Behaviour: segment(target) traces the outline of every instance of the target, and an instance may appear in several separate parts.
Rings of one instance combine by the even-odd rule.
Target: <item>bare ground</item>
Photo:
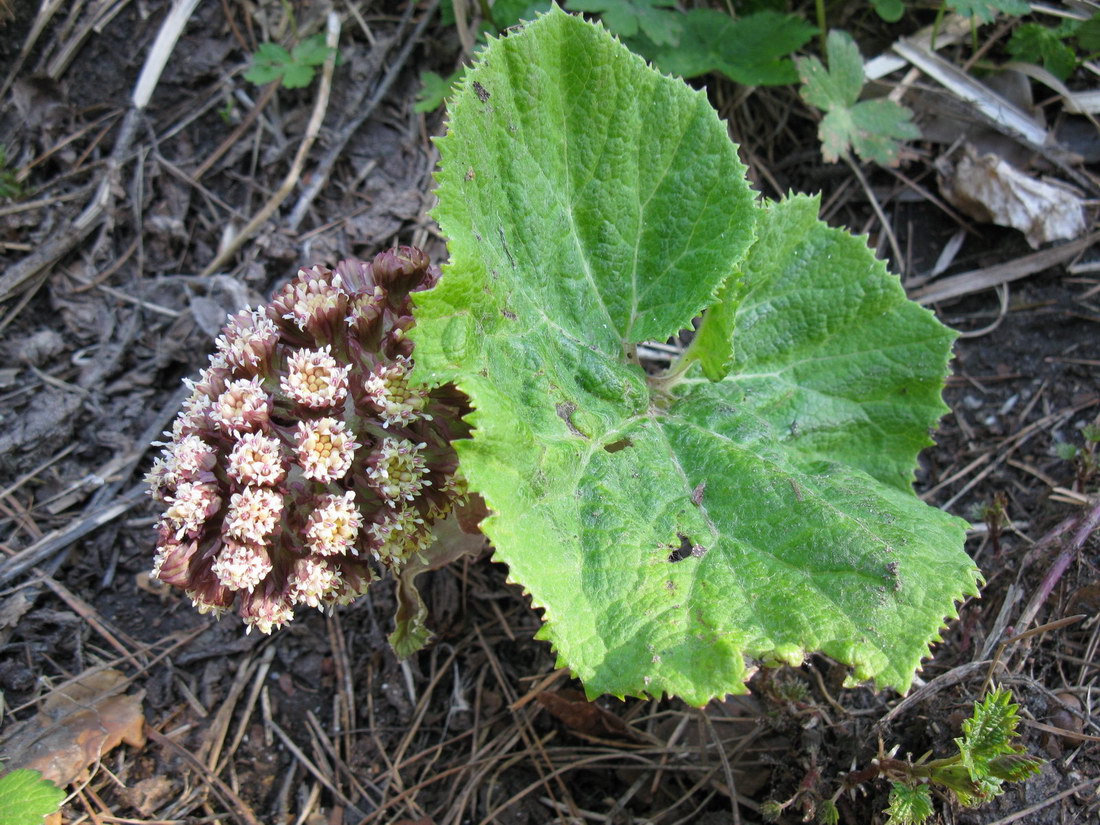
[[[314,92],[259,89],[240,77],[257,43],[292,36],[284,4],[200,1],[142,113],[131,106],[135,83],[170,4],[156,0],[64,4],[36,28],[37,3],[14,0],[0,34],[0,138],[23,191],[0,209],[0,683],[6,756],[26,756],[13,742],[37,741],[72,773],[64,822],[413,823],[758,822],[761,802],[794,798],[783,821],[796,822],[886,744],[903,754],[946,753],[990,673],[1021,701],[1026,747],[1050,762],[1041,774],[976,812],[941,806],[944,822],[1095,822],[1100,800],[1096,717],[1100,591],[1097,541],[1078,526],[1097,517],[1095,460],[1081,429],[1098,421],[1100,283],[1095,266],[1049,267],[997,293],[987,291],[935,306],[942,320],[964,332],[946,396],[953,410],[924,458],[919,485],[926,499],[976,523],[968,547],[989,580],[982,599],[966,603],[908,698],[841,687],[846,672],[823,658],[756,677],[752,694],[694,710],[674,700],[584,701],[545,644],[533,641],[539,620],[499,566],[484,559],[430,574],[425,590],[438,643],[404,663],[385,644],[394,602],[385,587],[335,615],[306,614],[274,637],[246,636],[236,618],[216,622],[193,612],[184,597],[149,580],[155,514],[139,483],[154,439],[177,411],[181,379],[198,370],[227,311],[266,295],[301,265],[411,242],[445,255],[428,210],[440,116],[413,113],[418,70],[451,71],[461,51],[458,37],[426,6],[376,2],[332,5],[342,21],[341,55],[325,108]],[[810,115],[790,88],[743,93],[717,83],[711,91],[764,194],[822,190],[828,220],[870,233],[885,255],[887,239],[849,169],[821,164]],[[890,171],[865,170],[906,254],[894,264],[916,290],[960,223]],[[1017,232],[983,226],[969,235],[952,273],[1015,260],[1029,253]],[[881,822],[887,787],[873,782],[840,799],[842,822]],[[291,4],[299,37],[324,29],[324,3]],[[901,172],[933,189],[929,146],[917,146]],[[287,197],[263,216],[286,183]]]

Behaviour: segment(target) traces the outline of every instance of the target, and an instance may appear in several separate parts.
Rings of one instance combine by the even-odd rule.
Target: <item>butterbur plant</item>
[[[468,435],[465,400],[451,388],[429,390],[408,384],[413,346],[406,334],[413,324],[410,294],[434,285],[440,274],[420,249],[402,247],[379,254],[372,262],[344,261],[333,270],[318,266],[303,270],[265,306],[234,314],[216,342],[217,350],[192,390],[147,478],[152,493],[166,508],[160,521],[153,575],[185,590],[200,611],[219,613],[235,606],[245,623],[266,633],[290,621],[297,605],[322,608],[353,601],[385,569],[400,579],[413,559],[415,571],[432,544],[432,525],[447,516],[464,492],[451,440]],[[415,608],[399,625],[394,640],[396,647],[414,649],[428,639]]]
[[[162,524],[159,574],[190,589],[200,606],[227,607],[235,598],[246,620],[265,629],[286,619],[296,596],[299,563],[338,568],[341,584],[316,596],[320,604],[348,600],[370,581],[364,566],[393,556],[381,540],[397,535],[406,566],[447,550],[428,547],[427,526],[446,506],[458,460],[462,477],[490,511],[480,528],[543,617],[541,634],[592,695],[677,695],[694,704],[738,691],[758,664],[800,661],[817,650],[851,666],[854,678],[904,690],[959,599],[977,592],[978,573],[962,548],[965,523],[919,501],[911,487],[916,457],[945,408],[940,396],[954,334],[914,303],[861,239],[818,221],[818,200],[796,195],[774,204],[754,197],[733,144],[704,94],[650,68],[601,28],[556,9],[485,47],[455,93],[440,148],[436,217],[449,242],[450,260],[438,285],[411,292],[415,327],[404,302],[361,342],[355,318],[374,317],[373,280],[361,269],[303,276],[265,311],[236,322],[259,361],[227,359],[246,345],[229,341],[197,390],[172,446],[175,464],[200,465],[193,480],[157,483],[169,509]],[[637,344],[669,338],[698,324],[693,343],[669,370],[653,375],[638,362]],[[273,475],[237,480],[225,464],[248,436],[280,459]],[[310,406],[297,398],[292,370],[315,364],[327,383],[347,386],[344,401]],[[422,404],[411,421],[386,421],[375,386],[389,380],[393,368],[402,404]],[[341,535],[355,524],[354,552],[316,553],[309,535]],[[219,576],[221,553],[249,558],[235,591]],[[181,445],[193,434],[195,459]],[[268,554],[254,562],[260,539]]]

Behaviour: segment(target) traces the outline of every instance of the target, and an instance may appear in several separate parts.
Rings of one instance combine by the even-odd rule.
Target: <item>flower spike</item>
[[[404,564],[432,546],[433,528],[465,494],[451,440],[469,436],[466,399],[454,387],[430,391],[409,384],[413,347],[405,334],[413,324],[409,293],[435,285],[440,274],[420,250],[403,246],[368,261],[343,260],[334,271],[322,266],[301,269],[268,305],[230,315],[208,364],[197,380],[145,478],[153,498],[162,504],[152,576],[185,591],[198,611],[218,615],[234,607],[247,626],[267,634],[291,621],[297,605],[327,609],[356,600],[384,569],[399,575]]]

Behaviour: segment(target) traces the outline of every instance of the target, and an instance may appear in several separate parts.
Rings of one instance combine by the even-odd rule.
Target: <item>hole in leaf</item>
[[[671,563],[675,563],[695,555],[701,555],[702,548],[698,545],[694,545],[690,538],[680,533],[676,534],[680,540],[680,545],[669,554],[668,561]]]
[[[633,446],[632,442],[629,438],[625,437],[604,445],[603,449],[610,453],[615,453],[625,448]]]
[[[689,557],[702,558],[706,553],[708,548],[694,542],[687,536],[681,533],[677,533],[680,543],[679,547],[675,548],[669,555],[668,560],[672,564],[683,560]]]

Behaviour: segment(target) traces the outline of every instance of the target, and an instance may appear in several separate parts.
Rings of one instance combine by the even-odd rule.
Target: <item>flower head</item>
[[[319,504],[310,515],[306,532],[306,540],[311,551],[320,556],[357,554],[354,545],[363,522],[361,515],[355,504],[355,492],[347,491],[342,496],[329,494],[322,496]]]
[[[268,587],[257,587],[242,596],[239,612],[246,625],[246,632],[250,632],[254,628],[267,635],[292,619],[294,606],[288,594]]]
[[[170,452],[170,459],[172,468],[177,481],[194,481],[199,480],[199,476],[212,470],[217,463],[218,457],[215,449],[204,441],[196,434],[190,434],[185,436],[173,446]]]
[[[329,417],[314,421],[302,421],[298,423],[296,437],[296,460],[307,478],[322,482],[329,482],[342,479],[352,464],[355,450],[361,445],[354,440],[354,436],[344,423]]]
[[[203,532],[207,519],[219,509],[221,502],[217,485],[212,483],[202,483],[182,482],[176,488],[174,494],[165,496],[165,501],[169,506],[164,515],[164,522],[172,527],[176,540],[181,540],[185,535],[197,537]]]
[[[291,322],[301,331],[323,338],[329,338],[334,332],[334,326],[338,321],[343,322],[347,312],[348,293],[342,288],[341,276],[324,267],[301,268],[297,277],[281,291],[271,304],[271,311],[279,318]]]
[[[323,602],[331,602],[333,595],[340,589],[341,577],[339,570],[331,562],[323,557],[303,557],[296,561],[288,580],[288,590],[294,603],[320,608]]]
[[[260,371],[271,356],[279,338],[279,331],[276,325],[263,311],[247,308],[243,311],[230,317],[222,335],[216,338],[215,343],[218,351],[228,365],[250,374]]]
[[[222,584],[230,590],[253,590],[274,568],[268,552],[261,543],[226,541],[212,566],[212,570]]]
[[[185,586],[191,578],[190,563],[198,548],[198,543],[194,540],[180,542],[173,537],[169,537],[159,544],[150,576],[171,585],[178,586]]]
[[[281,443],[277,439],[257,433],[244,433],[236,442],[228,458],[227,474],[240,484],[255,486],[271,486],[279,483],[285,476],[286,472]]]
[[[380,253],[372,260],[372,265],[375,281],[385,288],[400,295],[404,295],[413,290],[430,288],[438,281],[439,273],[431,264],[427,255],[418,248],[403,246]]]
[[[347,378],[351,366],[339,367],[330,353],[330,347],[326,346],[319,350],[298,350],[287,359],[287,374],[281,379],[281,389],[289,397],[303,406],[314,409],[327,409],[342,403],[346,397],[348,385]]]
[[[264,391],[259,378],[231,380],[214,403],[210,413],[215,427],[225,433],[235,434],[254,431],[266,425],[271,413],[272,403],[270,396]]]
[[[245,487],[242,491],[232,494],[223,530],[226,537],[241,542],[249,542],[262,545],[274,529],[282,514],[283,508],[283,497],[273,490],[263,487]]]
[[[389,565],[400,564],[425,547],[430,541],[430,528],[414,508],[400,508],[383,513],[377,522],[372,523],[368,529],[371,541],[371,553],[378,560]]]
[[[407,378],[411,365],[409,359],[399,355],[392,364],[379,364],[374,367],[363,382],[365,402],[380,418],[385,429],[391,425],[406,426],[411,422],[421,418],[430,420],[432,416],[424,411],[428,401],[428,393],[424,389],[410,387]]]
[[[367,476],[372,487],[390,507],[395,507],[400,500],[413,501],[425,486],[430,486],[431,482],[426,478],[427,466],[419,451],[426,446],[424,443],[416,444],[402,439],[386,438],[375,452],[368,458]]]

